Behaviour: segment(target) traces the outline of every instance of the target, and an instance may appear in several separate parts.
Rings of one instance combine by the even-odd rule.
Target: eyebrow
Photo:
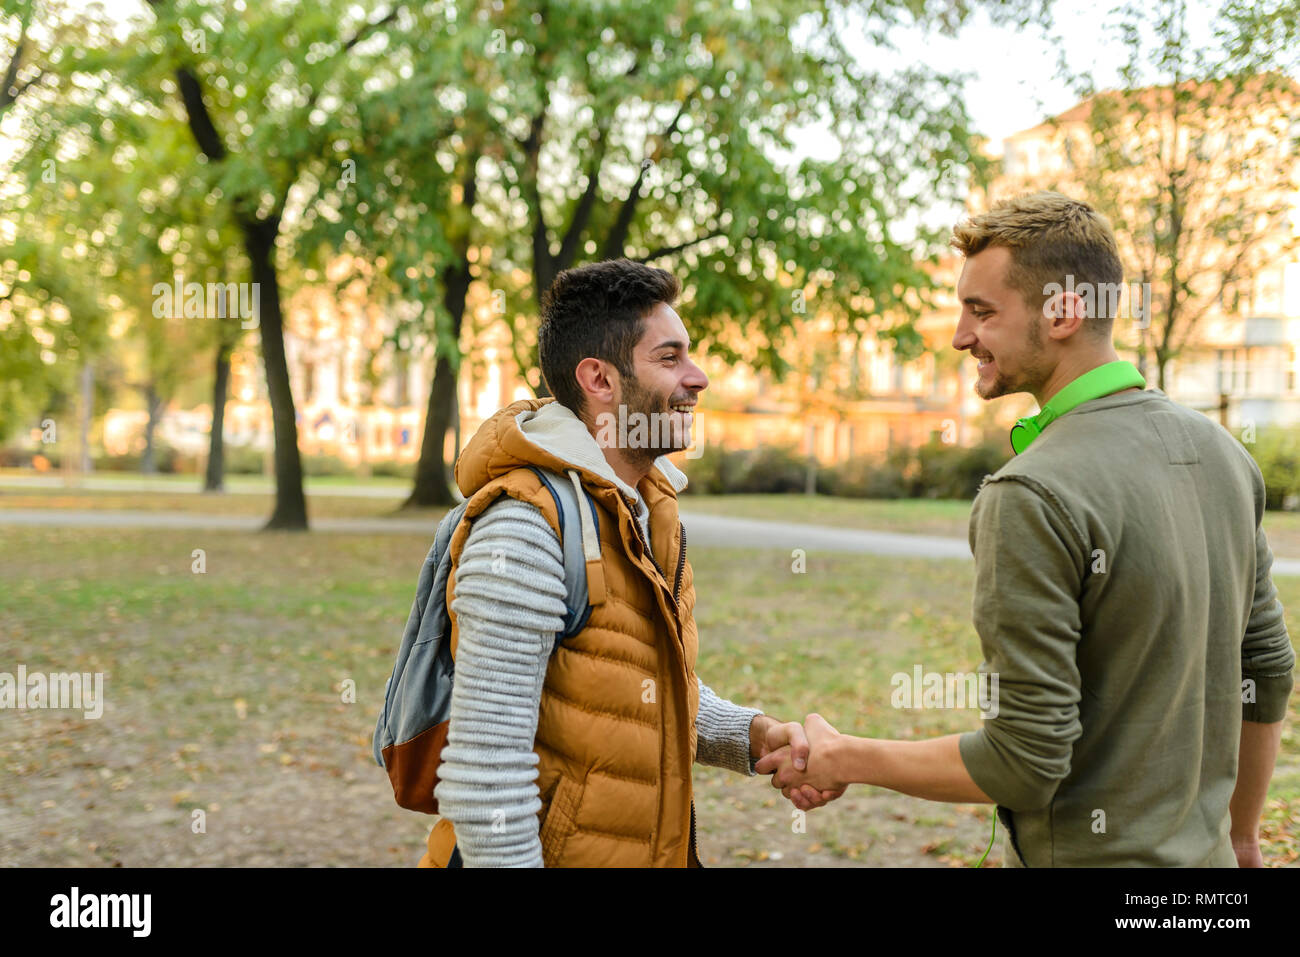
[[[968,296],[961,299],[964,304],[986,306],[994,306],[995,304],[989,301],[976,296]]]
[[[687,347],[686,343],[679,340],[671,340],[662,342],[658,345],[653,347],[650,351],[655,352],[668,348],[685,351]]]

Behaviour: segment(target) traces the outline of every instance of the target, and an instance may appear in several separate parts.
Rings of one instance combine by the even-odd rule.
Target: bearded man
[[[555,399],[517,401],[485,422],[457,460],[456,481],[469,502],[462,525],[450,544],[453,567],[448,593],[455,671],[448,733],[434,792],[441,818],[434,827],[422,866],[698,866],[691,766],[697,762],[753,776],[756,759],[783,746],[801,766],[809,754],[802,728],[720,698],[696,677],[695,590],[676,498],[687,479],[665,456],[689,447],[695,405],[709,379],[690,358],[691,339],[673,306],[680,288],[671,272],[620,259],[562,272],[543,298],[539,342],[540,368]],[[577,477],[598,518],[599,562],[587,562],[592,611],[581,630],[557,643],[564,626],[566,583],[558,502],[534,467]],[[807,806],[817,806],[839,795],[809,787],[798,792]]]

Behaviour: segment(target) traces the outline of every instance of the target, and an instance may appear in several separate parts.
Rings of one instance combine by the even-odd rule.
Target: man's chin
[[[977,381],[974,386],[974,390],[979,397],[986,401],[992,400],[1019,391],[1024,391],[1000,376],[986,384],[982,381]]]

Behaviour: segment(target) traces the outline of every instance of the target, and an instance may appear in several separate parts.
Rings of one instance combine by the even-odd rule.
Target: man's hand
[[[817,714],[807,715],[803,728],[796,721],[769,728],[764,742],[765,746],[755,768],[758,773],[773,773],[772,782],[798,809],[807,810],[821,806],[842,795],[847,787],[847,782],[838,780],[832,758],[833,748],[840,733]]]
[[[781,722],[767,715],[759,714],[752,720],[750,731],[751,757],[760,761],[768,755],[780,752],[787,757],[791,765],[801,771],[806,769],[809,757],[810,744],[803,728],[798,722]],[[792,785],[782,788],[783,795],[799,809],[805,811],[820,807],[841,796],[845,789],[820,789],[808,784]],[[761,773],[768,773],[767,769],[755,767]]]

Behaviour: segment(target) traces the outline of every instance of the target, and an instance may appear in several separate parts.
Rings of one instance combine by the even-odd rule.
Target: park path
[[[686,507],[681,512],[690,547],[728,547],[790,551],[854,553],[913,558],[970,560],[971,556],[966,539],[892,532],[842,529],[811,524],[753,519],[695,512]],[[256,531],[264,524],[264,517],[138,510],[0,509],[0,525],[89,528],[126,528],[213,529]],[[436,524],[430,519],[383,517],[375,518],[319,518],[312,521],[312,529],[320,532],[366,534],[421,534],[431,537]],[[1277,575],[1300,576],[1300,559],[1277,558],[1272,571]]]
[[[725,547],[844,552],[927,558],[970,558],[969,546],[963,539],[863,530],[847,530],[808,524],[750,519],[684,511],[681,519],[688,528],[688,547]],[[213,529],[251,531],[260,529],[265,522],[264,516],[241,516],[172,511],[45,509],[0,509],[0,525],[84,528],[124,528]],[[392,517],[311,519],[312,531],[370,534],[387,533],[432,535],[437,523],[432,518]]]

